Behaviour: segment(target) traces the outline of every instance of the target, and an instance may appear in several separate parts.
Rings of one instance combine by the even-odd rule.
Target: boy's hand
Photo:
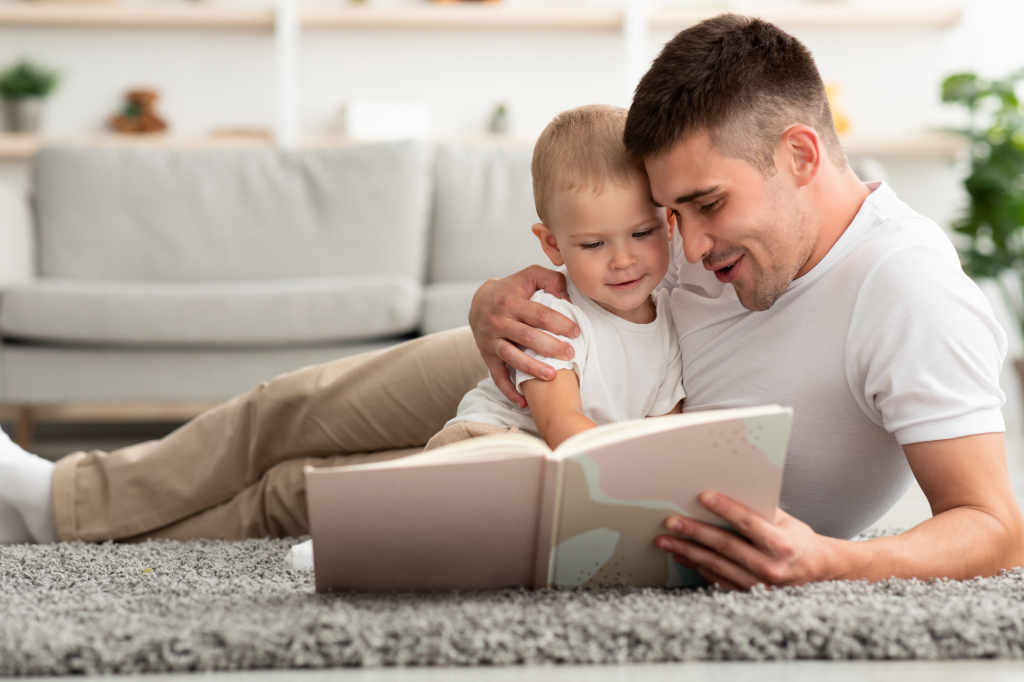
[[[580,333],[575,322],[546,306],[528,300],[535,292],[542,289],[568,301],[564,276],[560,273],[534,265],[505,278],[488,280],[477,290],[472,302],[469,319],[477,345],[495,383],[506,397],[521,408],[526,407],[526,399],[515,389],[506,364],[540,379],[549,380],[555,378],[555,369],[527,355],[517,348],[517,344],[548,357],[570,360],[574,352],[572,346],[538,330],[543,330],[573,339]]]

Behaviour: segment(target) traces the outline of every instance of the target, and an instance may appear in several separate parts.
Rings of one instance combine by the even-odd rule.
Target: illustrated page
[[[701,491],[712,489],[739,500],[765,518],[772,518],[777,505],[792,414],[788,408],[779,408],[772,413],[686,427],[677,430],[644,435],[629,442],[594,448],[587,453],[568,456],[562,463],[562,482],[555,524],[554,544],[549,561],[549,585],[562,588],[589,587],[617,584],[676,586],[704,584],[697,574],[672,561],[672,557],[654,546],[655,537],[666,532],[664,520],[674,512],[724,527],[722,520],[706,511],[696,498]]]

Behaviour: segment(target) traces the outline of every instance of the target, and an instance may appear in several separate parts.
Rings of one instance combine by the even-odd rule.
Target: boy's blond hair
[[[627,152],[622,138],[628,110],[608,105],[587,105],[559,113],[545,128],[535,145],[531,167],[535,205],[542,223],[548,224],[548,215],[551,201],[558,192],[587,190],[598,194],[610,183],[627,186],[638,179],[648,180],[643,165]]]

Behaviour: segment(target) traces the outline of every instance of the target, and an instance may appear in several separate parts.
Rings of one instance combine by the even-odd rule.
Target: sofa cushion
[[[429,282],[476,281],[508,275],[533,263],[550,265],[530,227],[538,221],[533,199],[530,166],[533,150],[527,146],[487,145],[468,146],[446,145],[438,148],[434,216],[430,252]]]
[[[42,279],[32,284],[7,288],[0,297],[0,335],[8,338],[46,342],[141,346],[239,347],[319,343],[370,339],[410,332],[419,325],[421,286],[410,276],[366,275],[249,282],[199,283],[108,282]]]
[[[421,328],[424,335],[468,325],[468,316],[473,296],[484,280],[463,282],[450,282],[430,284],[425,287],[423,298],[423,312]]]
[[[117,147],[58,147],[42,149],[33,162],[40,250],[40,273],[42,277],[137,281],[202,281],[247,280],[389,272],[422,280],[433,183],[433,153],[428,144],[410,142],[283,152],[266,149],[245,149],[192,151]]]

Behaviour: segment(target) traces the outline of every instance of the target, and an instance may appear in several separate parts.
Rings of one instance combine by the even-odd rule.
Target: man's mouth
[[[740,267],[742,264],[744,256],[741,256],[722,266],[713,269],[717,279],[724,283],[730,283],[734,281],[738,275]]]

